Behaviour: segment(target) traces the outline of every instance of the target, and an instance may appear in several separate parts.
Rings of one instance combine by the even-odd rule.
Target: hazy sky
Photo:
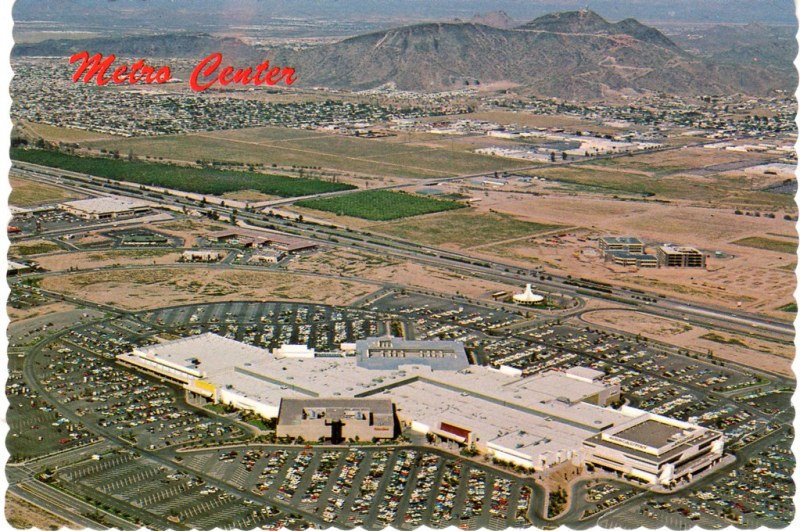
[[[794,23],[795,6],[793,0],[16,0],[13,10],[15,21],[47,20],[82,25],[117,25],[130,26],[139,23],[152,29],[158,24],[166,28],[235,24],[255,24],[271,18],[295,17],[349,20],[391,21],[396,20],[451,20],[455,18],[469,18],[478,13],[502,9],[515,19],[526,21],[546,13],[587,7],[612,20],[633,17],[649,23],[688,22],[724,22],[737,23],[756,22],[786,24]]]

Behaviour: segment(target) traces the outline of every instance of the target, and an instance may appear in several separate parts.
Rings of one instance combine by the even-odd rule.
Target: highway
[[[278,226],[285,232],[323,244],[369,251],[396,258],[406,259],[497,282],[520,285],[532,281],[541,289],[571,297],[607,300],[634,306],[643,313],[691,322],[698,325],[785,341],[793,341],[794,327],[790,322],[773,319],[743,311],[709,305],[703,305],[672,297],[666,297],[645,291],[614,286],[611,294],[592,291],[572,284],[574,279],[539,270],[525,270],[516,265],[480,258],[352,229],[343,229],[330,225],[320,225],[241,211],[237,211],[238,224],[253,230],[265,230],[266,225]],[[26,178],[79,190],[106,194],[111,193],[146,199],[172,209],[190,208],[207,214],[213,212],[224,217],[229,216],[233,208],[208,203],[204,205],[184,197],[160,193],[157,198],[137,185],[125,185],[86,175],[15,161],[15,171]],[[417,185],[423,185],[443,179],[421,180]],[[459,176],[446,178],[450,180],[471,178]],[[84,230],[93,230],[97,227],[88,227]]]

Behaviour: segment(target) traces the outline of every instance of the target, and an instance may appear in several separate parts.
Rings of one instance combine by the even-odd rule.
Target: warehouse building
[[[657,253],[659,265],[663,267],[676,267],[699,268],[705,267],[706,263],[706,258],[704,254],[696,248],[685,246],[678,246],[671,244],[665,244],[658,248]]]
[[[60,205],[62,209],[69,213],[86,220],[109,220],[124,217],[128,217],[148,212],[151,208],[149,203],[142,201],[125,197],[113,196],[106,196],[80,200],[65,202]]]

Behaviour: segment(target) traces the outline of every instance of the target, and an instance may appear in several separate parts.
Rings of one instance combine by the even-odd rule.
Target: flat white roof
[[[22,269],[29,269],[31,266],[22,263],[16,262],[9,260],[8,263],[8,270],[12,271]]]
[[[578,366],[567,369],[566,374],[572,376],[580,378],[584,378],[589,380],[593,380],[601,378],[605,376],[604,372],[593,369],[586,367],[582,367]]]
[[[107,196],[78,200],[70,201],[62,203],[62,206],[92,214],[99,214],[125,212],[136,209],[147,208],[152,205],[148,202],[125,197],[115,196]]]
[[[491,443],[531,456],[535,463],[539,455],[560,451],[577,450],[585,439],[609,427],[630,421],[632,416],[609,408],[595,406],[581,401],[605,389],[607,384],[574,379],[562,372],[551,371],[540,375],[524,377],[506,374],[483,366],[473,366],[457,371],[431,371],[430,367],[410,364],[395,370],[371,370],[357,366],[355,357],[277,358],[266,349],[251,346],[210,333],[140,348],[120,357],[138,356],[205,372],[204,378],[219,388],[277,408],[282,398],[347,397],[391,398],[396,402],[399,414],[438,430],[441,420],[473,430],[483,443]]]

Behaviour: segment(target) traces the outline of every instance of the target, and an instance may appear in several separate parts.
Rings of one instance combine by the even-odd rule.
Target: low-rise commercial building
[[[678,246],[670,244],[665,244],[658,248],[657,253],[659,265],[663,267],[678,267],[701,268],[706,266],[706,256],[696,248],[687,246]]]
[[[393,338],[370,338],[356,343],[356,356],[332,356],[295,345],[271,352],[209,333],[158,345],[137,348],[118,357],[119,361],[178,384],[189,391],[218,403],[228,404],[279,420],[278,434],[313,440],[321,438],[334,440],[383,438],[396,435],[395,424],[429,436],[468,445],[489,456],[539,471],[567,462],[607,468],[654,485],[670,485],[716,463],[723,447],[718,432],[626,407],[610,408],[620,399],[620,385],[601,372],[583,366],[551,371],[526,377],[518,370],[471,365],[457,342],[414,342]]]
[[[390,439],[395,437],[395,423],[394,407],[390,399],[339,398],[305,399],[283,398],[280,402],[276,435],[280,437],[301,437],[307,441],[328,440],[337,443],[347,440],[355,440],[368,441],[376,439]]]
[[[260,248],[264,246],[268,246],[286,253],[295,253],[316,248],[317,244],[311,241],[286,236],[272,232],[251,230],[242,228],[234,228],[210,233],[207,238],[213,242],[237,244],[246,247]]]
[[[7,267],[7,276],[14,276],[29,273],[33,271],[34,269],[32,265],[24,263],[12,261],[9,260]]]
[[[722,432],[631,408],[623,408],[622,412],[628,412],[631,416],[630,420],[608,429],[586,440],[583,445],[585,451],[584,462],[593,466],[621,473],[646,483],[673,486],[684,480],[691,480],[692,476],[716,464],[722,458],[724,445]]]
[[[656,256],[640,253],[633,253],[625,251],[607,251],[605,255],[606,260],[610,260],[615,264],[624,266],[647,267],[658,267],[659,263]]]
[[[62,209],[69,213],[84,219],[91,220],[107,220],[136,215],[148,212],[152,206],[147,202],[125,197],[113,196],[108,196],[64,202],[60,205]]]
[[[608,236],[606,237],[601,237],[599,241],[599,247],[603,252],[618,251],[642,254],[644,253],[644,243],[639,238],[627,236],[623,237],[613,236]]]
[[[265,264],[275,264],[287,256],[283,251],[272,249],[263,249],[252,255],[248,260],[248,263]]]
[[[181,260],[191,262],[215,262],[223,259],[226,255],[222,252],[214,250],[187,250],[182,253]]]

